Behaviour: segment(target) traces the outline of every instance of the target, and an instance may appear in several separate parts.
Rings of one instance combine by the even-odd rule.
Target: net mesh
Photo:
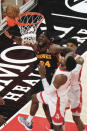
[[[24,25],[22,26],[18,24],[20,31],[20,32],[22,36],[22,45],[27,44],[25,43],[29,44],[27,43],[32,43],[32,44],[36,43],[36,33],[38,28],[42,22],[44,18],[40,15],[36,14],[38,15],[34,14],[30,15],[32,14],[26,14],[26,15],[19,18],[18,22],[22,24],[22,23],[26,25]]]

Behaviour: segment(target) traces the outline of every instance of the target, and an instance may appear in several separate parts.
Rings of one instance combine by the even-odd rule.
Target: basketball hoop
[[[19,16],[16,20],[16,24],[19,26],[20,32],[22,36],[22,45],[27,44],[25,43],[29,44],[27,43],[32,43],[32,44],[36,43],[36,32],[38,28],[42,22],[44,18],[44,17],[41,13],[33,12],[26,12],[20,15]]]

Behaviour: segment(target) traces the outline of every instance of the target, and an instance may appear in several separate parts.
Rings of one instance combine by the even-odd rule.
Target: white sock
[[[32,115],[28,116],[27,121],[27,122],[31,122],[34,116],[30,116]]]

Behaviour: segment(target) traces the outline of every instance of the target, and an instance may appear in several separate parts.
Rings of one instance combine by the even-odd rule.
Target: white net
[[[22,36],[22,45],[30,43],[34,44],[35,42],[36,44],[36,32],[38,28],[42,22],[44,18],[42,18],[44,17],[38,14],[40,13],[35,13],[37,14],[34,13],[32,14],[27,14],[21,17],[20,18],[18,21],[20,23],[26,24],[24,25],[19,25],[18,23],[19,29],[20,27],[20,32]]]

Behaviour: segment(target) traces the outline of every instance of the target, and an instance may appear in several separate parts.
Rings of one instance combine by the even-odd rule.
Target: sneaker
[[[18,116],[18,121],[24,126],[26,126],[24,127],[28,130],[32,130],[32,123],[28,123],[26,119],[27,118],[19,117]]]

